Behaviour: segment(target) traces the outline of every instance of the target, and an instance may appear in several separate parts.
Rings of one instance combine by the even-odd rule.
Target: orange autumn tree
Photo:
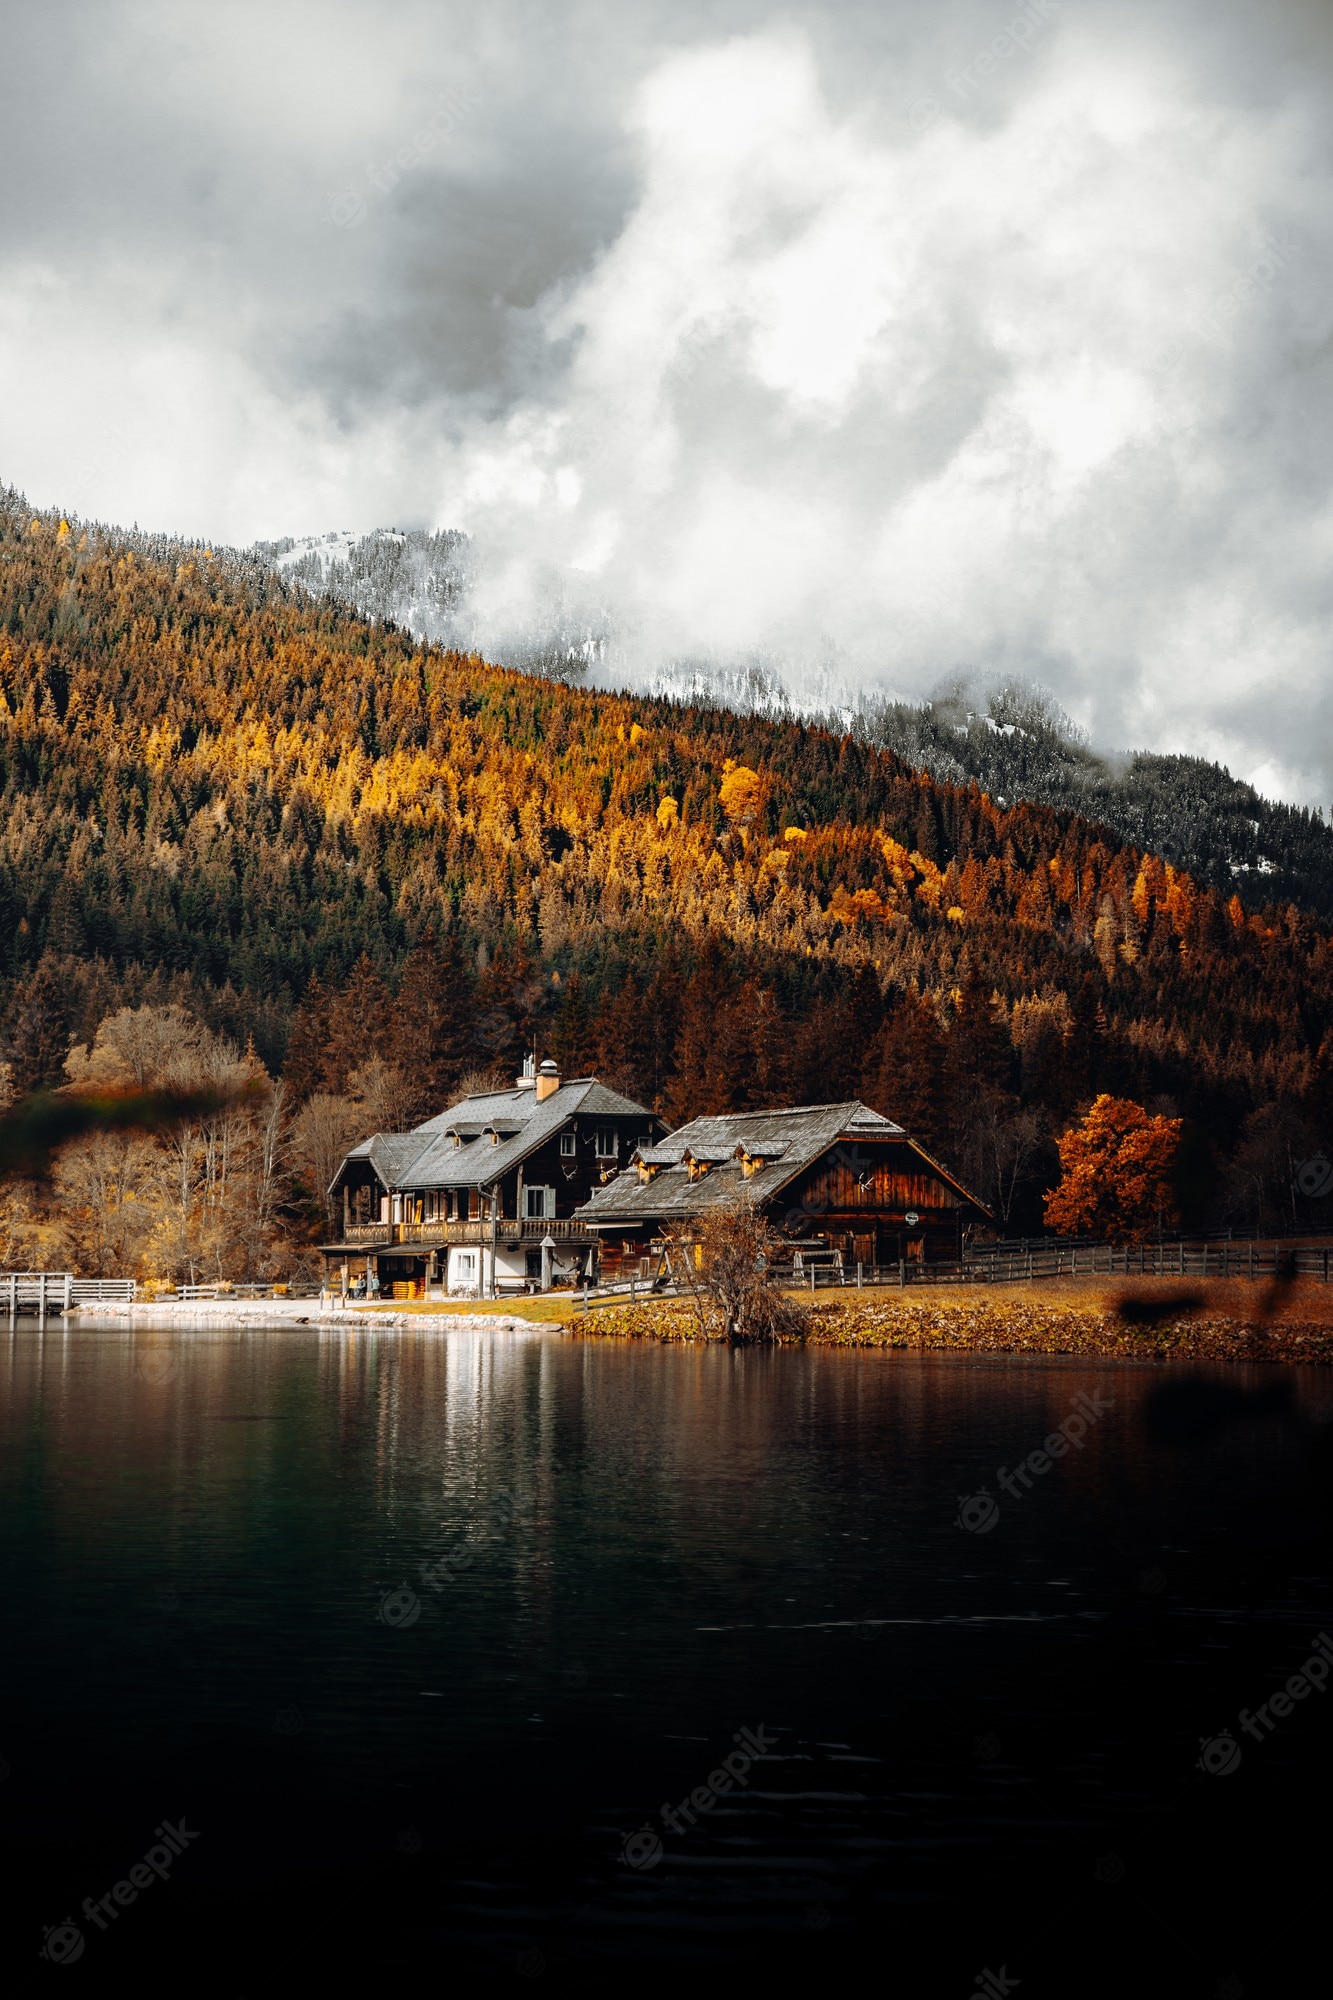
[[[1081,1124],[1065,1133],[1057,1142],[1063,1178],[1045,1199],[1046,1224],[1063,1235],[1085,1234],[1125,1241],[1143,1241],[1164,1225],[1178,1222],[1172,1179],[1182,1120],[1150,1115],[1138,1103],[1104,1094],[1097,1096]]]

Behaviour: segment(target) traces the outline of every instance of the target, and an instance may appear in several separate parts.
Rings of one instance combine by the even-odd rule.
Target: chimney
[[[546,1058],[537,1070],[535,1088],[537,1102],[542,1102],[559,1089],[561,1081],[558,1065],[552,1058]]]

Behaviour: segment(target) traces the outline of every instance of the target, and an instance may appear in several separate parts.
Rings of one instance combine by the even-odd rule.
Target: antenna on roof
[[[524,1056],[522,1072],[516,1080],[516,1088],[523,1090],[535,1089],[536,1083],[536,1054],[535,1049],[530,1053]]]

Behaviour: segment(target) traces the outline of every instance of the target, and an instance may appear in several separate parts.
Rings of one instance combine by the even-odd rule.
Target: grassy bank
[[[820,1345],[1197,1360],[1269,1360],[1333,1365],[1333,1289],[1311,1283],[1292,1286],[1276,1299],[1270,1284],[1237,1280],[1205,1286],[1175,1279],[1114,1284],[1095,1279],[1040,1285],[942,1287],[932,1291],[848,1291],[816,1298],[811,1307],[809,1341]],[[604,1306],[576,1318],[575,1329],[588,1335],[678,1341],[722,1338],[720,1321],[703,1329],[689,1301],[665,1300],[649,1304]],[[1128,1321],[1121,1310],[1127,1300],[1137,1319]]]

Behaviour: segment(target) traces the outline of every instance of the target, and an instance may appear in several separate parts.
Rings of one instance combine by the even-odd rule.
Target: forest
[[[253,1086],[235,1108],[168,1141],[118,1136],[69,1150],[50,1183],[8,1190],[6,1256],[167,1273],[263,1274],[321,1235],[325,1166],[353,1139],[430,1114],[465,1080],[511,1076],[525,1050],[556,1054],[568,1074],[595,1071],[675,1122],[705,1111],[859,1096],[902,1123],[967,1179],[1011,1234],[1035,1231],[1059,1169],[1058,1139],[1103,1092],[1180,1122],[1175,1195],[1186,1228],[1324,1227],[1323,1144],[1333,1138],[1333,957],[1321,922],[1289,900],[1254,907],[1080,814],[940,780],[857,733],[547,680],[460,655],[315,596],[255,560],[34,511],[14,492],[0,495],[0,893],[5,1096],[97,1079],[135,1083],[230,1077]]]

